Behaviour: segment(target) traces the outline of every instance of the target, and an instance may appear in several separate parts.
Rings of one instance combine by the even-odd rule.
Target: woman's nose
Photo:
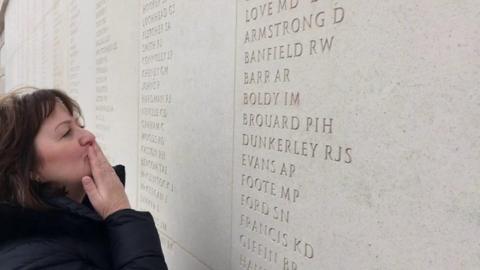
[[[80,141],[80,145],[84,146],[91,145],[95,142],[95,136],[89,131],[85,129],[82,129],[81,131],[82,133],[79,140]]]

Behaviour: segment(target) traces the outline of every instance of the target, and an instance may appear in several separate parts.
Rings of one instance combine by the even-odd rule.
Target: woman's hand
[[[94,142],[92,146],[88,146],[88,156],[93,178],[89,176],[84,176],[82,179],[82,184],[87,195],[94,208],[101,217],[105,219],[110,215],[117,211],[130,208],[129,202],[123,186],[121,182],[96,142]]]

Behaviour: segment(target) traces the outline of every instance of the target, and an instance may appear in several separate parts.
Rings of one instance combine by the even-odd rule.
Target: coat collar
[[[78,203],[67,197],[63,196],[62,197],[58,197],[44,198],[44,200],[48,202],[52,206],[74,214],[91,219],[97,221],[101,221],[102,219],[96,212],[93,207],[87,196],[86,195],[84,199],[81,204]],[[117,165],[113,167],[120,180],[125,187],[125,167],[122,165]]]
[[[97,221],[101,221],[102,219],[91,206],[91,204],[87,203],[88,199],[87,196],[81,204],[80,204],[69,198],[64,196],[60,197],[54,197],[45,199],[50,205],[54,207],[70,213],[91,219]]]
[[[45,211],[41,211],[25,208],[4,203],[0,203],[0,245],[3,240],[9,239],[13,239],[30,235],[45,234],[59,234],[64,233],[85,235],[92,226],[102,226],[102,219],[93,208],[86,195],[85,198],[81,204],[65,196],[59,197],[43,197],[44,200],[54,208],[54,210]],[[118,165],[113,168],[124,186],[125,183],[125,170],[123,165]]]

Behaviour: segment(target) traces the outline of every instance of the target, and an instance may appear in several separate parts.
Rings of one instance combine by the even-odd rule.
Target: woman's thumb
[[[98,200],[99,196],[99,194],[95,183],[92,178],[88,176],[84,176],[82,179],[82,184],[84,189],[92,204],[93,205],[95,205]]]

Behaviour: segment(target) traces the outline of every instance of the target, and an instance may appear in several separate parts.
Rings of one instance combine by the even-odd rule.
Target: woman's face
[[[82,127],[79,123],[78,119],[71,115],[63,103],[57,102],[54,110],[51,114],[42,124],[34,142],[38,156],[39,164],[37,168],[37,173],[42,182],[51,182],[69,186],[80,183],[83,176],[91,175],[91,171],[87,154],[88,146],[92,144],[95,140],[94,135]]]

